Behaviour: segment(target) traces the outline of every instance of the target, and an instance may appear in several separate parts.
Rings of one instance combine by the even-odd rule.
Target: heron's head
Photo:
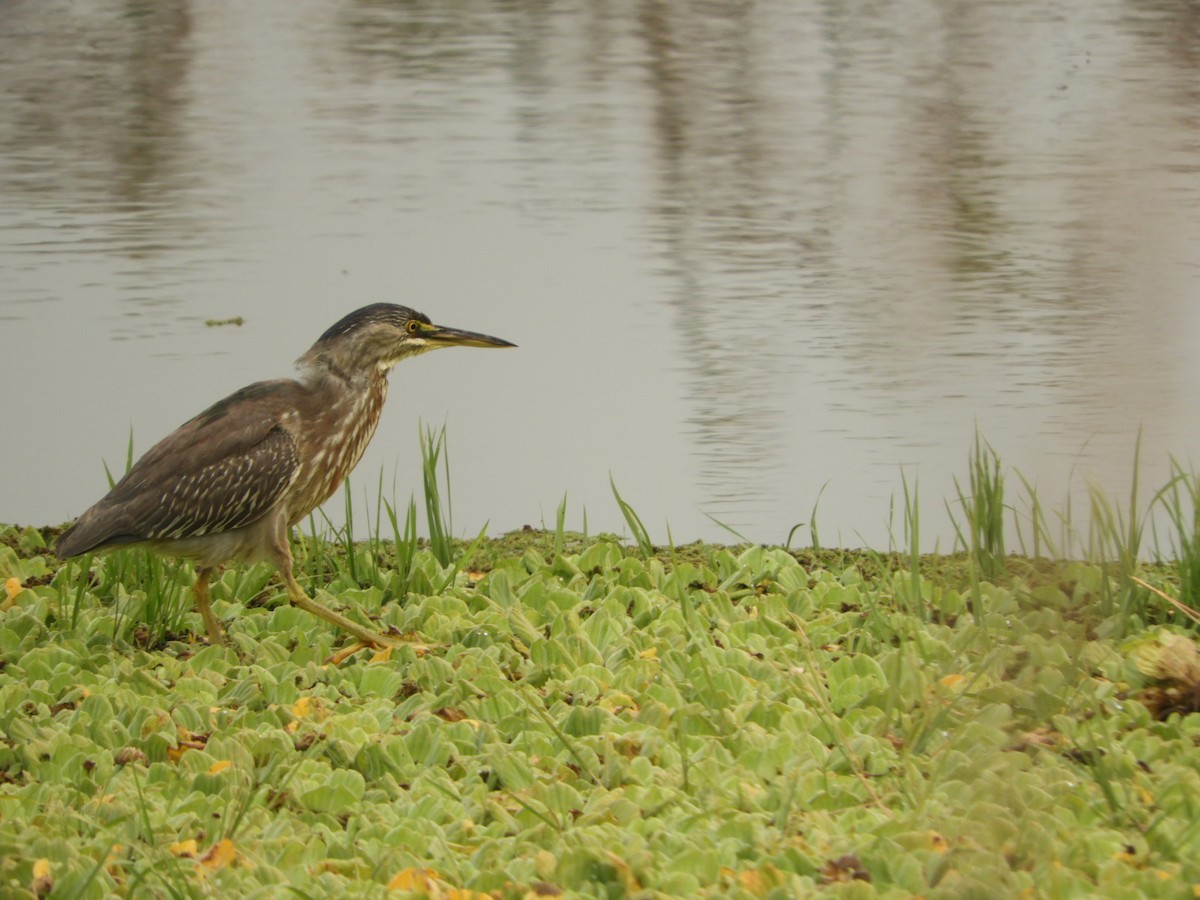
[[[486,335],[432,324],[428,316],[401,305],[382,303],[361,308],[347,315],[330,327],[297,363],[304,367],[325,367],[349,378],[386,372],[403,359],[437,348],[455,346],[492,347],[514,347],[510,342]]]

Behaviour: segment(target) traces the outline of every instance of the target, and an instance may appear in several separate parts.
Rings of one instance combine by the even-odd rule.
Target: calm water
[[[1146,484],[1165,481],[1169,455],[1191,462],[1200,446],[1200,87],[1200,6],[1177,2],[796,2],[396,2],[0,0],[0,374],[0,521],[56,523],[79,513],[105,490],[103,462],[120,467],[131,428],[139,451],[229,390],[280,373],[338,316],[369,301],[403,301],[445,323],[499,335],[520,344],[518,351],[447,350],[400,366],[380,430],[355,478],[356,493],[406,499],[419,482],[418,420],[448,426],[456,532],[548,524],[566,492],[569,526],[621,530],[609,475],[659,540],[726,536],[709,515],[760,541],[782,541],[818,500],[823,542],[887,547],[889,508],[905,476],[919,481],[926,543],[952,535],[942,504],[962,478],[975,428],[1053,504],[1092,481],[1116,495],[1127,490],[1139,428]],[[205,319],[244,316],[243,327],[206,327]]]

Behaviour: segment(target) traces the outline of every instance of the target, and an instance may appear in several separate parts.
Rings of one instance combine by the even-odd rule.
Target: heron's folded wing
[[[265,382],[245,388],[214,405],[153,446],[101,501],[84,513],[60,539],[57,553],[65,557],[112,544],[197,537],[226,531],[252,523],[267,513],[295,480],[300,464],[297,444],[287,425],[294,382]]]

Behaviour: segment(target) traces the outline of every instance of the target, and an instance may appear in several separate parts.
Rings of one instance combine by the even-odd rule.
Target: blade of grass
[[[1194,472],[1185,470],[1172,456],[1171,463],[1172,478],[1156,495],[1151,504],[1163,507],[1172,526],[1171,549],[1179,580],[1181,597],[1195,605],[1200,597],[1200,481]]]
[[[1132,575],[1131,580],[1138,585],[1157,596],[1166,601],[1186,616],[1200,625],[1200,613],[1183,603],[1167,594],[1160,589],[1151,585],[1140,578]]]
[[[416,555],[418,550],[417,509],[415,501],[411,496],[406,511],[403,529],[400,528],[396,512],[390,503],[384,501],[387,515],[393,534],[396,560],[395,571],[400,578],[402,591],[406,591],[414,568]]]
[[[635,510],[623,499],[618,490],[612,475],[610,473],[610,485],[616,501],[642,555],[647,558],[653,555],[654,549],[647,530]]]
[[[599,780],[590,768],[586,760],[576,745],[558,726],[539,702],[533,702],[528,696],[534,689],[525,686],[519,693],[526,701],[528,707],[551,731],[564,747],[582,771],[593,784],[600,784]]]
[[[437,469],[439,460],[446,451],[446,430],[444,425],[437,432],[421,424],[421,445],[424,500],[431,553],[441,566],[448,566],[453,559],[452,530],[448,508],[449,498],[449,477],[448,460],[445,469],[447,492],[447,505],[443,507]]]
[[[555,559],[559,559],[562,555],[565,542],[565,523],[567,503],[567,494],[564,492],[563,498],[557,508],[556,513],[556,521],[553,546]]]
[[[927,621],[927,613],[923,599],[922,580],[920,570],[920,530],[919,481],[914,481],[911,488],[905,471],[901,470],[904,504],[904,536],[908,559],[907,611],[923,622]]]
[[[1035,559],[1040,558],[1061,558],[1060,550],[1051,536],[1044,509],[1035,487],[1020,471],[1015,472],[1021,482],[1029,502],[1029,513],[1031,536],[1029,544],[1026,543],[1019,519],[1014,516],[1018,540],[1023,554]],[[1043,554],[1043,544],[1045,549]]]
[[[718,519],[705,511],[704,515],[717,525],[738,539],[742,543],[748,544],[752,542],[746,537],[734,528]]]

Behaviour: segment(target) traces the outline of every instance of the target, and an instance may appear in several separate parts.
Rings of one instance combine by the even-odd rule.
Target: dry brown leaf
[[[1137,654],[1136,663],[1140,671],[1149,677],[1167,681],[1175,681],[1190,685],[1200,683],[1200,651],[1194,641],[1182,635],[1174,634],[1164,634],[1140,647]]]
[[[116,765],[121,766],[136,762],[144,765],[147,764],[148,760],[145,754],[141,749],[135,747],[127,746],[116,750],[113,755],[113,760]]]
[[[856,854],[850,853],[828,861],[824,865],[821,870],[822,880],[827,884],[856,881],[871,881],[870,874],[865,870]]]
[[[1037,748],[1052,751],[1062,750],[1066,745],[1066,739],[1059,733],[1048,727],[1041,727],[1034,730],[1023,732],[1012,745],[1013,750],[1024,750],[1030,748]]]

